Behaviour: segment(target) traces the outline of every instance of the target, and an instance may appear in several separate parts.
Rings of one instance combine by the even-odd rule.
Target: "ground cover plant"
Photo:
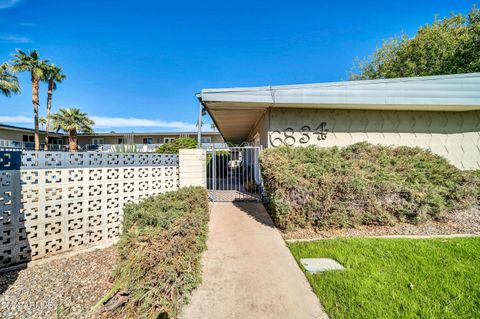
[[[120,260],[115,272],[116,283],[114,288],[129,296],[125,307],[119,310],[128,317],[143,318],[176,318],[183,304],[187,302],[191,292],[199,283],[201,279],[201,267],[200,262],[201,254],[206,248],[206,242],[209,207],[207,191],[203,188],[197,187],[190,187],[148,198],[137,204],[127,205],[124,210],[123,232],[117,247]]]
[[[263,151],[260,157],[265,188],[269,201],[270,212],[277,226],[285,230],[293,230],[300,227],[330,228],[353,227],[360,225],[394,225],[399,222],[420,223],[429,220],[440,220],[454,210],[467,208],[477,203],[480,184],[478,175],[462,171],[452,165],[444,158],[419,148],[401,147],[389,147],[364,143],[359,143],[343,148],[293,147],[280,147]]]
[[[332,271],[306,275],[315,293],[331,318],[480,318],[480,249],[480,237],[467,237],[462,238],[412,239],[359,238],[319,240],[314,242],[292,243],[288,245],[297,262],[302,258],[332,258],[340,262],[347,269],[343,271]]]
[[[470,174],[473,179],[480,181],[480,170],[473,170],[468,172],[468,174]],[[477,187],[476,190],[476,194],[478,201],[479,204],[480,202],[480,187]]]

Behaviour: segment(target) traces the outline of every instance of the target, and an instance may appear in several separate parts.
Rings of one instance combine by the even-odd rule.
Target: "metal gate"
[[[260,173],[259,156],[262,146],[237,146],[229,147],[217,148],[213,147],[207,150],[207,186],[212,201],[218,202],[239,201],[263,201],[263,187],[262,178]]]

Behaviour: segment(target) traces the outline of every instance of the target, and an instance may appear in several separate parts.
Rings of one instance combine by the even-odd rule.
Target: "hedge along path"
[[[177,191],[150,197],[137,204],[127,205],[124,210],[123,232],[117,246],[120,260],[115,271],[116,283],[109,295],[117,293],[111,302],[125,306],[115,309],[112,316],[142,318],[177,318],[182,306],[189,300],[190,294],[201,281],[201,254],[206,248],[206,238],[208,230],[209,210],[208,194],[204,188],[196,187],[181,188]],[[104,304],[110,296],[108,295],[99,303]],[[109,301],[105,308],[109,309]]]
[[[392,226],[399,222],[417,224],[430,220],[440,220],[452,211],[468,208],[478,202],[480,194],[480,180],[478,172],[472,173],[462,171],[452,165],[444,158],[419,148],[377,146],[364,143],[359,143],[344,148],[286,147],[265,150],[260,157],[265,188],[268,197],[271,214],[277,226],[286,231],[304,227],[312,227],[321,229],[354,227],[360,225],[387,225]]]

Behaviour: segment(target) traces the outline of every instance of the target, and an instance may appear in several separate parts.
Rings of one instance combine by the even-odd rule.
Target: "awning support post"
[[[203,106],[201,102],[199,102],[198,119],[198,123],[197,140],[197,148],[201,148],[201,136],[202,124],[202,120]]]

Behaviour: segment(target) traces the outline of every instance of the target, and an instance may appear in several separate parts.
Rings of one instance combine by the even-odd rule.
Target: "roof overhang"
[[[19,127],[8,125],[0,124],[0,129],[18,132],[25,133],[35,134],[35,130],[30,128]],[[49,135],[52,137],[63,137],[64,135],[55,131],[49,131]],[[39,134],[45,134],[45,131],[43,130],[39,130]]]
[[[480,110],[480,73],[406,78],[376,80],[354,81],[295,85],[217,89],[204,89],[197,96],[208,112],[226,141],[237,143],[245,141],[256,123],[265,110],[272,108],[338,109],[425,111],[463,111]]]

